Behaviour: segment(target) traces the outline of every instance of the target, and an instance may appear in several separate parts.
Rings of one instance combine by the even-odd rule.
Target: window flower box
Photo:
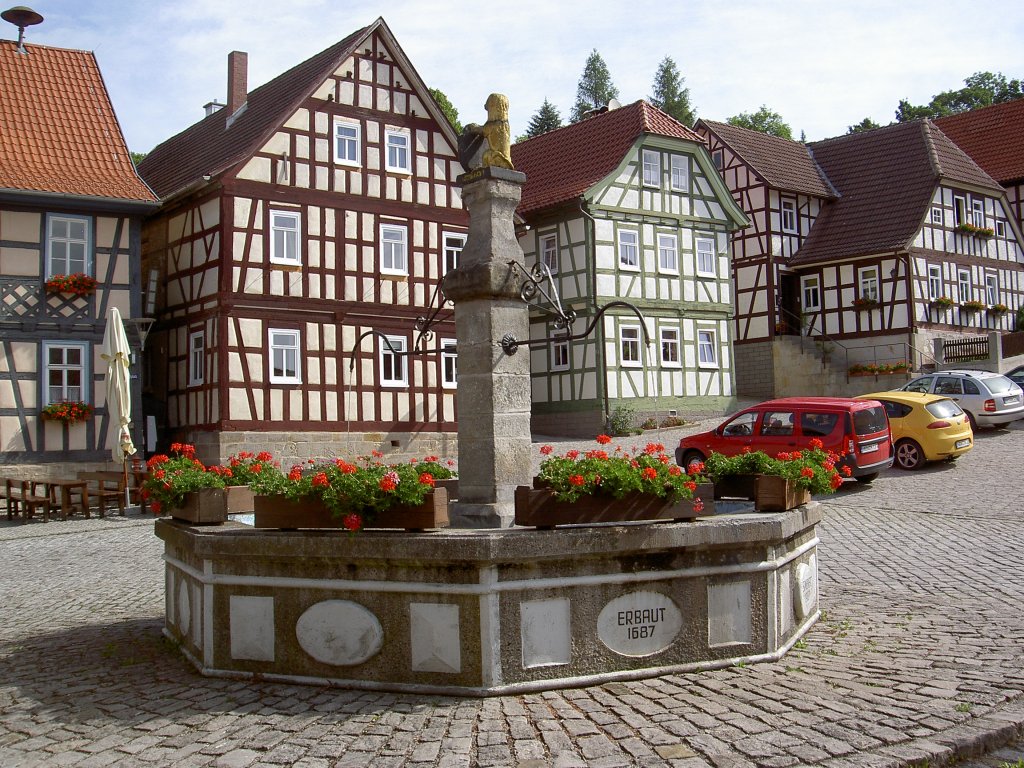
[[[997,303],[988,307],[988,312],[990,315],[997,316],[1005,315],[1009,311],[1007,306],[1001,303]]]
[[[979,301],[972,300],[961,303],[961,308],[964,312],[973,313],[979,312],[985,309],[985,304]]]
[[[937,309],[947,309],[953,306],[955,302],[950,298],[945,296],[940,296],[930,301],[930,306]]]
[[[991,239],[994,235],[994,229],[986,227],[978,227],[969,222],[964,222],[956,226],[956,231],[960,233],[984,239]]]
[[[863,296],[858,296],[853,301],[853,306],[859,310],[864,310],[873,308],[878,305],[878,301],[874,298]]]
[[[92,277],[81,272],[67,275],[53,275],[45,282],[45,288],[48,293],[67,294],[83,297],[95,293],[98,282]]]
[[[69,426],[84,421],[92,417],[94,410],[90,404],[79,401],[64,401],[50,404],[41,409],[40,415],[44,420],[59,421]]]

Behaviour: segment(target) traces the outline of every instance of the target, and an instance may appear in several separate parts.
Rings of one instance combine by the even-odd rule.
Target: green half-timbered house
[[[575,335],[587,328],[609,302],[629,302],[643,317],[619,305],[606,311],[589,337],[567,341],[549,316],[533,313],[530,338],[549,338],[550,345],[532,350],[533,430],[543,433],[588,435],[603,430],[612,414],[629,411],[636,421],[721,412],[734,400],[731,317],[733,304],[729,255],[730,233],[748,223],[716,170],[699,136],[650,104],[640,100],[513,146],[513,164],[528,176],[518,212],[526,224],[519,237],[528,266],[540,262],[550,269],[564,308],[576,312]]]

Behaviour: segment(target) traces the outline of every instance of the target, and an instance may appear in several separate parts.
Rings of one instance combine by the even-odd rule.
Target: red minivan
[[[826,448],[842,456],[837,466],[849,465],[855,479],[866,484],[874,480],[880,471],[893,465],[893,456],[889,426],[885,410],[878,401],[823,397],[791,397],[767,401],[737,413],[713,430],[683,438],[676,452],[676,462],[685,467],[696,461],[702,461],[712,452],[734,457],[746,448],[763,451],[771,456],[796,449],[809,448],[812,438],[819,438]]]

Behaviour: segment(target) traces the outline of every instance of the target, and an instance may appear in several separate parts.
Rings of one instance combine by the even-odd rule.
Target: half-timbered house
[[[131,320],[142,316],[140,281],[140,237],[142,216],[156,208],[156,196],[137,176],[94,55],[90,52],[0,40],[0,124],[3,136],[0,142],[0,465],[19,465],[9,472],[40,479],[110,462],[120,429],[106,409],[105,365],[100,356],[108,310],[115,306],[127,323],[136,353],[140,339]],[[62,407],[62,403],[82,403],[88,418],[70,421],[42,417]],[[138,379],[133,378],[133,413],[140,414]],[[133,430],[137,444],[141,442],[138,415]]]
[[[265,448],[283,457],[365,454],[371,449],[447,453],[455,436],[455,337],[451,311],[443,313],[428,344],[431,354],[403,356],[416,343],[415,319],[425,314],[443,271],[453,265],[465,239],[467,217],[453,182],[460,171],[455,133],[382,18],[250,92],[247,88],[246,53],[229,55],[227,105],[152,150],[139,169],[162,199],[162,209],[144,228],[146,266],[159,271],[160,292],[149,379],[163,387],[153,394],[166,403],[167,434],[197,443],[204,458],[222,458],[240,449]]]
[[[730,232],[747,224],[745,215],[733,201],[699,136],[647,102],[639,101],[514,145],[513,164],[527,175],[519,212],[528,226],[519,239],[528,265],[543,263],[551,272],[564,309],[576,312],[575,336],[597,321],[590,337],[569,340],[544,313],[533,313],[531,337],[549,339],[551,345],[533,350],[532,370],[534,430],[554,434],[597,434],[619,410],[641,418],[721,412],[734,402],[731,316],[733,299],[728,254]],[[621,305],[600,310],[613,301],[632,303],[640,315]]]
[[[736,359],[738,392],[750,396],[843,391],[849,368],[862,364],[922,366],[930,363],[934,338],[1012,330],[1012,317],[1024,294],[1024,256],[1021,234],[1002,188],[928,120],[906,123],[804,145],[725,124],[701,120],[695,127],[704,137],[730,188],[754,224],[733,241],[733,269],[736,281]],[[800,337],[817,339],[809,352]]]

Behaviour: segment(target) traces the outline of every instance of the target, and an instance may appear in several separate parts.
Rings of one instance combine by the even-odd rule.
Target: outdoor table
[[[77,491],[84,517],[90,518],[88,485],[86,481],[81,479],[50,479],[42,481],[33,481],[33,492],[38,485],[45,485],[52,509],[58,504],[58,493],[59,489],[60,514],[61,520],[66,520],[69,514],[73,514],[75,506],[72,502],[73,494]]]
[[[129,484],[128,488],[130,496],[129,502],[139,504],[141,513],[145,513],[146,509],[146,504],[141,495],[141,487],[147,476],[148,472],[144,470],[137,470],[129,469],[128,474],[129,480]],[[119,482],[119,488],[122,494],[124,493],[124,474],[123,470],[102,470],[90,474],[96,477],[101,477],[106,480]]]

